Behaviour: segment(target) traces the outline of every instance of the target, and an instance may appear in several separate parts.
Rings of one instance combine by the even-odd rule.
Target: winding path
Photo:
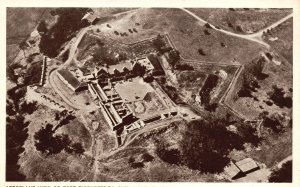
[[[72,61],[74,56],[77,51],[78,46],[86,32],[92,29],[92,26],[90,26],[85,28],[80,31],[78,36],[77,36],[76,40],[72,45],[70,49],[69,56],[65,63],[60,67],[63,68],[64,68],[68,66]]]

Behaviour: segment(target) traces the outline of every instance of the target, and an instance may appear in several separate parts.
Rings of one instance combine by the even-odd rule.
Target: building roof
[[[91,71],[87,68],[85,67],[81,67],[77,69],[80,71],[81,71],[84,76],[92,74],[91,73]]]
[[[257,169],[258,167],[257,163],[251,158],[247,158],[245,159],[244,159],[235,163],[238,168],[243,172],[245,173],[254,169]]]
[[[130,71],[133,69],[133,65],[130,61],[126,61],[126,62],[114,65],[109,66],[108,69],[108,73],[111,74],[115,74],[116,71],[121,73],[125,71],[124,70],[126,71],[126,69]]]
[[[57,70],[57,71],[71,86],[75,89],[76,89],[82,86],[83,85],[80,81],[79,83],[79,80],[75,78],[71,72],[69,70],[61,69],[62,70]]]
[[[235,178],[239,173],[240,175],[241,170],[231,161],[224,169],[224,170],[228,176],[232,178],[232,179]]]
[[[87,13],[86,13],[82,19],[83,21],[85,19],[86,20],[90,23],[93,23],[97,18],[97,17],[93,12],[89,12]]]

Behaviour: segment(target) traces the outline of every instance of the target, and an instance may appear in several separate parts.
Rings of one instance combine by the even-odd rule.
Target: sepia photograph
[[[293,8],[227,8],[187,7],[183,4],[181,8],[159,7],[6,7],[6,111],[5,140],[5,182],[181,182],[230,183],[258,182],[269,183],[293,183],[293,163]]]

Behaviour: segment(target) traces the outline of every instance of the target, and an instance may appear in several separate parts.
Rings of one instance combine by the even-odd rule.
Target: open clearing
[[[137,100],[144,99],[144,98],[148,92],[151,92],[155,90],[149,85],[150,84],[144,82],[142,78],[135,78],[130,81],[124,82],[118,82],[115,86],[116,91],[120,94],[121,98],[122,98],[126,101],[124,102],[132,102]]]

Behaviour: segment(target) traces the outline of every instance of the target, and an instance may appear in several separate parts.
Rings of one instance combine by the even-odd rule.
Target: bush
[[[206,54],[202,48],[199,48],[198,51],[199,54],[203,56],[206,56]]]
[[[204,27],[205,26],[207,28],[212,28],[210,24],[209,23],[205,23]]]
[[[206,28],[204,31],[205,36],[206,35],[210,35],[211,34]]]
[[[278,119],[274,116],[270,117],[265,117],[264,119],[263,126],[269,128],[275,133],[279,133],[284,131],[284,127],[282,123],[281,123],[279,119]]]
[[[275,85],[274,87],[273,85],[273,91],[272,91],[268,93],[270,100],[272,100],[274,104],[280,107],[281,108],[285,107],[290,108],[292,107],[292,98],[290,97],[284,97],[285,93],[283,89],[284,88],[280,88]]]
[[[153,156],[148,153],[144,153],[142,156],[143,161],[146,162],[150,162],[155,158]]]
[[[163,38],[159,33],[156,38],[156,39],[153,40],[153,45],[156,49],[158,52],[162,53],[162,49],[166,46],[166,44]]]

